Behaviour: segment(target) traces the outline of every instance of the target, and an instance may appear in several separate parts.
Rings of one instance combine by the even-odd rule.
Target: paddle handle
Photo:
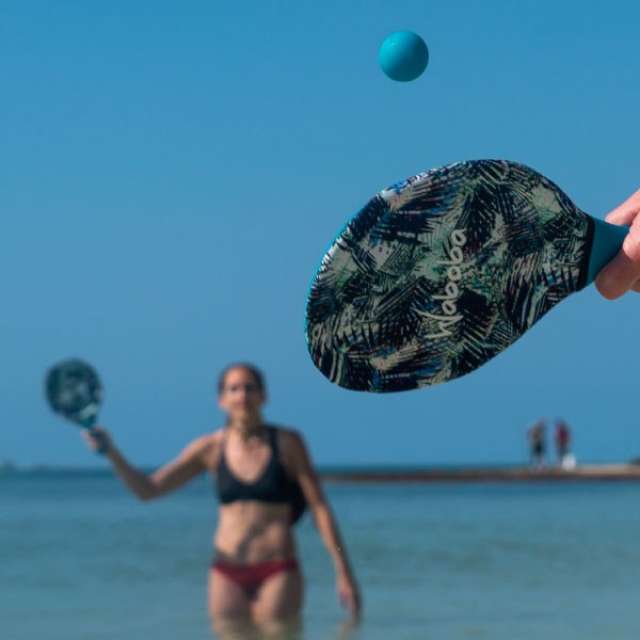
[[[587,278],[587,284],[591,284],[595,279],[598,274],[606,265],[620,250],[624,240],[628,232],[629,227],[622,225],[615,225],[596,218],[592,218],[595,225]]]

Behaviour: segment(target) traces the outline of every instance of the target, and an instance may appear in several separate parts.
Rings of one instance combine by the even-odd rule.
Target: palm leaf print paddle
[[[621,247],[628,228],[605,223],[582,212],[552,181],[525,165],[505,160],[480,160],[460,162],[413,176],[378,193],[344,227],[324,257],[312,283],[307,302],[305,331],[310,357],[321,372],[334,383],[349,389],[373,392],[404,391],[445,382],[473,371],[508,347],[560,301],[589,284]]]

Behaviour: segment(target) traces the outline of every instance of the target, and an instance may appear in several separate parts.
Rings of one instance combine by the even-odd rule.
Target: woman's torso
[[[246,443],[229,433],[227,428],[212,434],[207,450],[207,466],[216,480],[216,487],[220,501],[218,524],[214,537],[214,545],[218,557],[232,562],[251,563],[294,557],[296,552],[294,540],[291,529],[291,510],[286,483],[290,481],[282,452],[281,430],[266,426],[258,437],[250,438]]]

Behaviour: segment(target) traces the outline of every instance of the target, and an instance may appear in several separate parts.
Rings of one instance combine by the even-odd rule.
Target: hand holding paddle
[[[640,189],[623,203],[609,213],[606,217],[607,222],[618,225],[625,225],[630,227],[629,232],[623,243],[621,250],[605,268],[601,271],[596,279],[596,286],[599,292],[606,298],[612,300],[619,297],[629,290],[640,291]]]
[[[108,453],[113,447],[110,435],[106,430],[97,426],[91,429],[83,429],[82,436],[85,441],[90,448],[97,453]]]

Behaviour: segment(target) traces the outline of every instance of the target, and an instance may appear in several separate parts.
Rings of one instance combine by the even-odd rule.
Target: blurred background
[[[592,287],[563,302],[514,346],[473,374],[437,388],[380,396],[348,392],[324,380],[307,355],[303,331],[306,291],[325,250],[347,219],[381,188],[420,171],[464,159],[505,158],[528,164],[553,180],[585,211],[600,218],[640,186],[636,123],[640,92],[636,2],[443,2],[365,0],[312,2],[121,2],[3,2],[0,8],[0,138],[2,153],[0,260],[2,308],[0,315],[0,462],[9,461],[25,472],[0,476],[0,619],[9,640],[134,637],[206,637],[205,580],[216,507],[206,478],[181,493],[142,509],[78,437],[45,407],[42,384],[46,368],[63,357],[78,356],[94,364],[105,382],[103,421],[132,462],[151,468],[172,457],[191,439],[222,424],[215,397],[216,373],[231,360],[251,360],[266,371],[270,393],[267,418],[302,431],[321,469],[528,464],[527,430],[539,417],[566,419],[572,430],[572,449],[580,463],[624,462],[640,455],[640,433],[637,428],[637,297],[607,303]],[[640,630],[635,612],[639,487],[631,482],[583,484],[329,484],[329,492],[364,591],[366,615],[358,637],[374,638],[636,638]],[[344,637],[329,561],[308,518],[300,527],[301,553],[308,579],[306,638]],[[430,66],[415,83],[394,83],[377,67],[377,49],[388,33],[402,28],[420,33],[430,47]]]

